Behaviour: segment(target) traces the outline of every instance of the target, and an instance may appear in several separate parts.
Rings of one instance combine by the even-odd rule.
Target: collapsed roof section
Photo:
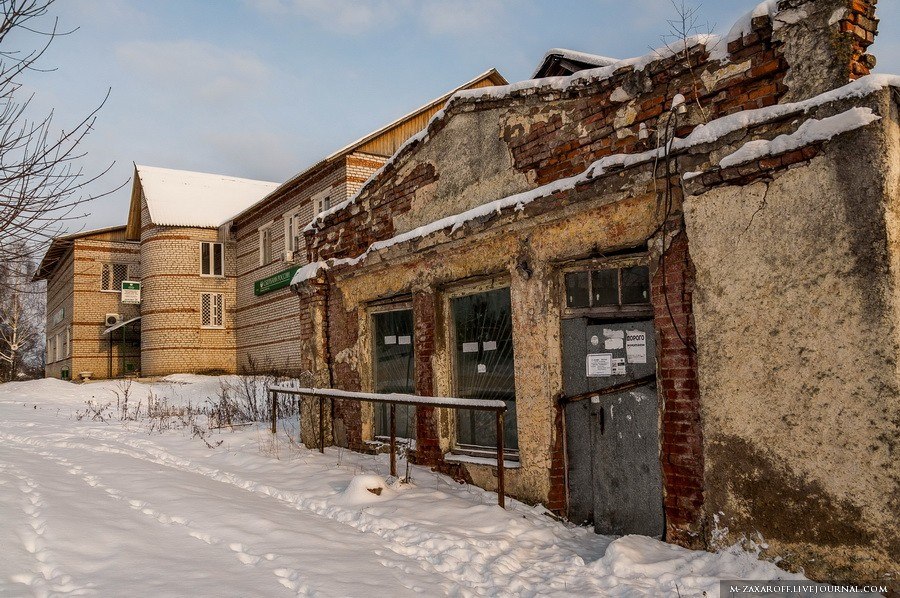
[[[580,71],[595,68],[609,66],[616,63],[618,59],[561,48],[553,48],[547,51],[536,69],[532,75],[532,79],[560,76],[568,76]]]

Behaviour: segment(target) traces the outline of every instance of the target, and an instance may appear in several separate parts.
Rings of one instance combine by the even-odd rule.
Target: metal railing
[[[456,398],[450,397],[431,397],[416,395],[355,392],[335,389],[305,388],[295,388],[279,386],[267,386],[272,408],[271,432],[276,434],[276,404],[278,395],[282,394],[314,398],[318,400],[319,415],[318,422],[318,447],[320,453],[324,453],[325,444],[324,421],[324,404],[326,399],[333,399],[386,404],[390,406],[390,474],[397,477],[396,458],[396,422],[395,409],[396,405],[412,405],[417,407],[462,408],[495,412],[496,424],[497,485],[498,505],[505,509],[504,420],[504,415],[507,408],[505,401]]]

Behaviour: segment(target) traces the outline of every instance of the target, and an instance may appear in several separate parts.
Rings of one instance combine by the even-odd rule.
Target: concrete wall
[[[765,180],[742,186],[726,184],[685,200],[686,223],[698,280],[694,304],[698,341],[706,472],[706,510],[713,538],[728,528],[722,543],[760,535],[768,543],[767,556],[783,558],[785,566],[802,567],[813,577],[832,579],[877,579],[900,569],[900,472],[897,441],[900,437],[898,359],[900,355],[900,271],[897,216],[900,145],[896,106],[884,91],[875,107],[885,116],[880,123],[832,142],[816,157]]]

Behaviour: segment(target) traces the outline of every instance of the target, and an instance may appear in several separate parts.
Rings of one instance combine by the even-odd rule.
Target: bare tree
[[[0,367],[0,379],[9,380],[38,372],[43,352],[42,347],[43,302],[36,283],[31,282],[30,277],[32,262],[24,258],[9,262],[0,262]]]
[[[85,202],[114,191],[92,196],[87,193],[87,187],[104,175],[112,166],[95,175],[85,174],[79,163],[84,154],[78,147],[93,128],[98,112],[107,98],[72,128],[57,129],[53,121],[53,112],[35,119],[31,117],[32,96],[20,98],[22,75],[28,71],[46,71],[38,63],[54,39],[74,31],[60,31],[58,20],[48,15],[54,0],[0,0],[2,19],[0,26],[0,237],[5,241],[0,247],[0,263],[18,261],[41,250],[47,240],[62,233],[71,226],[71,221],[84,216],[79,209]],[[30,43],[34,46],[29,50],[9,46]]]

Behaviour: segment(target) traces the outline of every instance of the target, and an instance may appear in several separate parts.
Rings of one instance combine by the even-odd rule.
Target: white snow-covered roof
[[[562,48],[552,48],[545,53],[538,65],[532,74],[532,78],[536,77],[544,66],[548,58],[552,56],[559,56],[566,59],[596,67],[608,66],[619,61],[619,59],[593,54]]]
[[[146,199],[152,222],[158,225],[215,228],[226,222],[240,212],[259,201],[279,186],[279,183],[238,178],[231,176],[135,165],[138,181]]]

